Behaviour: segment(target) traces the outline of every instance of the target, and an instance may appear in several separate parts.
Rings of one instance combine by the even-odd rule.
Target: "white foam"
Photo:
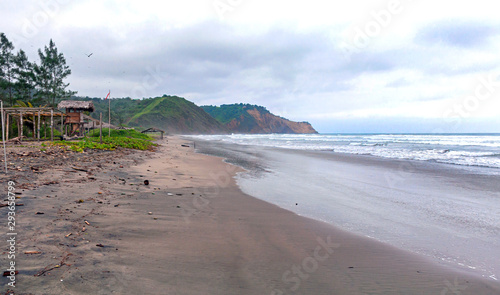
[[[214,140],[243,145],[252,145],[302,150],[331,151],[342,153],[369,155],[387,158],[404,159],[426,161],[432,161],[467,166],[476,166],[500,168],[500,135],[391,135],[330,135],[312,134],[308,135],[298,134],[289,134],[251,135],[234,134],[232,135],[214,135],[194,136],[199,139]]]

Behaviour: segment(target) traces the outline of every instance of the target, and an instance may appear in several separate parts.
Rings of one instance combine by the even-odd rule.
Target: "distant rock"
[[[230,132],[235,133],[266,134],[274,133],[283,134],[314,134],[318,132],[307,122],[294,122],[284,118],[275,115],[268,111],[265,107],[247,104],[230,104],[232,105],[210,106],[202,106],[201,108],[225,126]]]

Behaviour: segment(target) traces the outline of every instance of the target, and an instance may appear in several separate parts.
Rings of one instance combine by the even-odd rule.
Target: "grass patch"
[[[146,134],[141,133],[133,129],[125,130],[126,129],[119,130],[111,129],[111,137],[122,137],[140,139],[148,140],[152,140],[154,139]],[[90,132],[89,136],[93,138],[99,138],[99,129],[95,129]],[[109,132],[109,128],[103,128],[102,132],[103,136],[103,140],[108,137]]]
[[[86,149],[115,150],[117,147],[141,150],[151,150],[156,144],[152,142],[153,138],[145,134],[140,133],[134,130],[111,130],[111,136],[108,136],[108,129],[103,129],[103,142],[101,145],[99,138],[99,132],[96,134],[92,134],[88,137],[78,141],[63,141],[51,143],[55,146],[66,146],[70,149],[77,152],[82,152]]]

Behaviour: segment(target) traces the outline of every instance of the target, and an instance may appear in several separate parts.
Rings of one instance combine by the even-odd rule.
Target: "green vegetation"
[[[251,120],[252,116],[246,111],[255,109],[262,113],[270,113],[265,107],[254,105],[240,103],[240,104],[221,105],[220,107],[214,106],[201,106],[202,109],[223,124],[227,124],[234,119],[246,119]]]
[[[307,122],[294,122],[284,118],[275,115],[269,112],[265,107],[255,105],[241,104],[221,105],[220,107],[214,106],[201,106],[205,111],[227,127],[230,131],[238,133],[295,133],[316,133],[313,127]]]
[[[59,53],[54,42],[50,40],[49,45],[44,47],[44,50],[38,49],[39,63],[30,62],[25,52],[21,49],[14,55],[15,48],[4,33],[0,33],[0,99],[7,101],[10,106],[14,105],[17,100],[30,101],[34,104],[49,104],[54,107],[60,99],[66,98],[76,93],[72,91],[67,90],[68,84],[63,82],[71,73],[63,54]]]
[[[133,129],[129,129],[127,130],[123,129],[121,130],[117,130],[111,129],[111,137],[122,137],[135,139],[152,140],[153,138],[146,134],[141,133]],[[90,137],[97,137],[97,139],[100,135],[98,129],[94,129],[90,134]],[[109,128],[103,128],[102,132],[103,134],[103,138],[108,136],[109,132]]]
[[[259,124],[256,120],[252,115],[247,112],[250,110],[257,110],[261,114],[266,114],[271,113],[264,107],[255,105],[245,104],[239,103],[241,104],[221,105],[220,107],[214,106],[202,106],[202,109],[224,125],[228,125],[230,129],[234,129],[232,131],[246,133],[250,132],[256,128],[259,128]],[[237,126],[229,126],[233,119],[237,124]]]
[[[38,88],[36,96],[44,102],[49,103],[53,106],[57,105],[59,99],[69,97],[77,92],[75,92],[66,90],[70,83],[64,83],[64,81],[71,73],[70,67],[66,65],[66,61],[62,53],[59,53],[52,39],[51,38],[48,48],[46,45],[43,52],[40,48],[38,51],[40,61],[40,65],[34,63],[33,65],[35,81]]]
[[[115,125],[126,126],[137,128],[147,128],[154,127],[163,130],[168,133],[181,134],[204,133],[227,133],[225,127],[193,103],[181,97],[165,95],[161,97],[138,100],[134,100],[130,98],[111,99],[111,123]],[[90,115],[94,118],[98,119],[99,113],[103,113],[103,121],[108,122],[108,105],[109,101],[98,98],[89,98],[73,97],[72,99],[76,100],[93,101],[95,108],[95,112]]]
[[[115,150],[117,147],[141,150],[148,150],[157,145],[152,142],[153,138],[149,136],[138,132],[134,130],[111,130],[111,137],[108,136],[108,129],[103,129],[103,144],[100,143],[99,132],[83,139],[78,141],[63,141],[50,143],[55,146],[67,146],[72,150],[78,152],[82,152],[86,149]]]

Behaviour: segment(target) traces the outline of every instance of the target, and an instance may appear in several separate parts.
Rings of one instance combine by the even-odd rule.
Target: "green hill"
[[[220,107],[212,106],[201,106],[202,109],[213,117],[222,124],[226,125],[230,124],[233,120],[237,119],[240,123],[237,130],[243,132],[247,131],[248,132],[258,126],[257,122],[251,114],[247,112],[248,109],[253,108],[257,110],[263,114],[270,113],[266,108],[254,105],[246,104],[233,104],[229,105],[221,105]]]
[[[183,98],[174,96],[166,96],[154,99],[152,102],[139,112],[137,113],[126,122],[130,127],[156,127],[164,130],[170,133],[183,134],[192,134],[196,133],[211,134],[225,132],[226,130],[222,125],[193,103]]]
[[[202,106],[201,108],[221,123],[233,133],[251,133],[255,134],[278,133],[296,134],[307,133],[317,133],[309,123],[305,122],[294,122],[284,118],[279,117],[269,112],[265,107],[255,105],[241,104],[222,105],[218,107],[216,106]]]
[[[127,98],[111,99],[111,123],[115,125],[119,125],[144,128],[156,127],[172,134],[208,134],[227,133],[227,129],[220,123],[205,112],[193,103],[181,97],[164,95],[163,97],[153,98],[138,100]],[[108,122],[108,105],[109,101],[98,98],[91,98],[73,97],[72,100],[89,100],[93,102],[96,110],[90,115],[94,118],[98,119],[101,111],[103,115],[103,121]]]
[[[153,126],[172,134],[221,134],[230,133],[318,133],[308,122],[294,122],[274,115],[264,107],[250,104],[239,104],[223,105],[219,107],[213,106],[206,106],[200,107],[182,97],[163,95],[162,97],[150,98],[138,100],[129,98],[121,98],[106,100],[100,98],[78,97],[72,97],[73,100],[93,101],[96,110],[90,116],[99,120],[99,114],[102,113],[104,122],[108,122],[108,105],[111,101],[111,124],[145,129]]]

